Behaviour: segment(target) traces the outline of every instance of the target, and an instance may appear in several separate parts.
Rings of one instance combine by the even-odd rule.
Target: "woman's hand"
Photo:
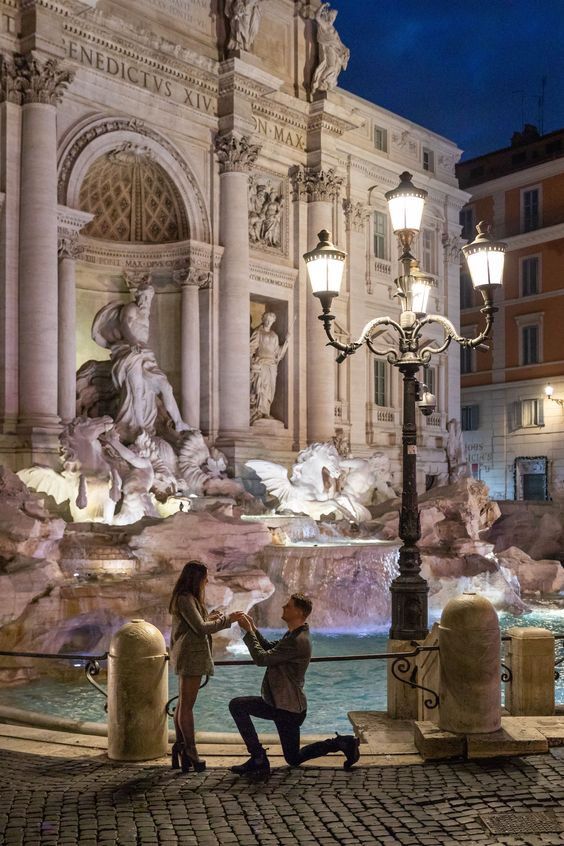
[[[227,619],[231,625],[234,622],[239,622],[242,615],[243,616],[244,616],[244,612],[240,611],[235,611],[230,613],[227,617]]]

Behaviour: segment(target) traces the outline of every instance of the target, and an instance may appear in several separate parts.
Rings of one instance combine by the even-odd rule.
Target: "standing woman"
[[[208,615],[205,605],[205,589],[208,579],[207,566],[199,561],[191,561],[184,566],[173,590],[168,610],[173,617],[170,655],[173,668],[178,676],[178,702],[174,716],[176,740],[172,750],[172,768],[178,768],[180,759],[183,772],[192,768],[199,773],[205,769],[205,762],[199,758],[195,742],[193,709],[203,676],[211,676],[214,672],[211,645],[211,635],[219,630],[229,628],[238,616],[237,611],[227,616],[217,610]]]

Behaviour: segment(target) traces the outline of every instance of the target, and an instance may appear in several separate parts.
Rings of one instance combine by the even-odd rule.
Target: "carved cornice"
[[[275,101],[263,99],[252,104],[253,115],[259,115],[273,121],[298,130],[305,133],[308,128],[308,123],[307,116],[301,113]]]
[[[334,168],[323,170],[298,166],[291,175],[294,200],[309,202],[323,201],[328,202],[338,199],[343,181],[342,177],[337,176]]]
[[[74,73],[65,68],[60,62],[52,58],[44,60],[31,53],[26,54],[16,54],[12,59],[2,58],[0,95],[2,99],[18,104],[30,104],[37,103],[57,106],[61,101],[66,89],[74,77]]]
[[[64,32],[81,40],[90,45],[94,43],[100,48],[137,62],[159,72],[169,75],[181,83],[196,86],[216,98],[218,91],[218,83],[214,73],[215,64],[211,61],[195,54],[190,50],[142,27],[138,27],[121,18],[99,11],[85,18],[81,17],[67,18],[63,25]],[[114,32],[112,26],[119,32]]]
[[[78,234],[95,216],[91,213],[82,211],[65,206],[59,205],[57,209],[57,220],[59,237],[66,235],[71,235]]]
[[[252,144],[248,136],[238,136],[233,133],[222,135],[215,136],[214,145],[215,151],[220,167],[220,174],[231,172],[238,172],[249,173],[253,167],[260,151],[260,145]]]
[[[358,232],[364,232],[366,223],[370,216],[371,212],[371,208],[360,202],[354,203],[348,199],[344,199],[342,203],[343,209],[345,216],[347,230],[351,230]]]
[[[134,271],[161,270],[172,272],[186,266],[200,269],[204,272],[218,268],[223,254],[223,247],[191,240],[167,244],[145,245],[104,241],[82,235],[80,241],[84,248],[83,261],[88,264]]]

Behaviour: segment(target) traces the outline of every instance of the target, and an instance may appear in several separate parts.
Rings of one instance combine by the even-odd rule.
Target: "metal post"
[[[417,493],[417,450],[416,405],[418,364],[399,364],[399,369],[403,376],[403,424],[402,431],[403,453],[403,482],[399,534],[403,544],[399,552],[399,575],[390,585],[392,610],[392,620],[390,632],[390,640],[417,640],[424,639],[428,633],[427,622],[427,604],[428,584],[420,574],[421,560],[417,542],[420,537],[420,523]]]

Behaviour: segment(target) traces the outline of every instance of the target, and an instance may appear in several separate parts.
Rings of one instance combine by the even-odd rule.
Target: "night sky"
[[[546,80],[544,103],[544,134],[564,127],[564,0],[401,0],[333,0],[332,6],[338,9],[336,25],[343,42],[352,51],[348,69],[338,77],[340,86],[440,134],[457,143],[464,151],[464,159],[508,146],[513,132],[522,128],[524,121],[539,126],[539,100],[543,76]]]

